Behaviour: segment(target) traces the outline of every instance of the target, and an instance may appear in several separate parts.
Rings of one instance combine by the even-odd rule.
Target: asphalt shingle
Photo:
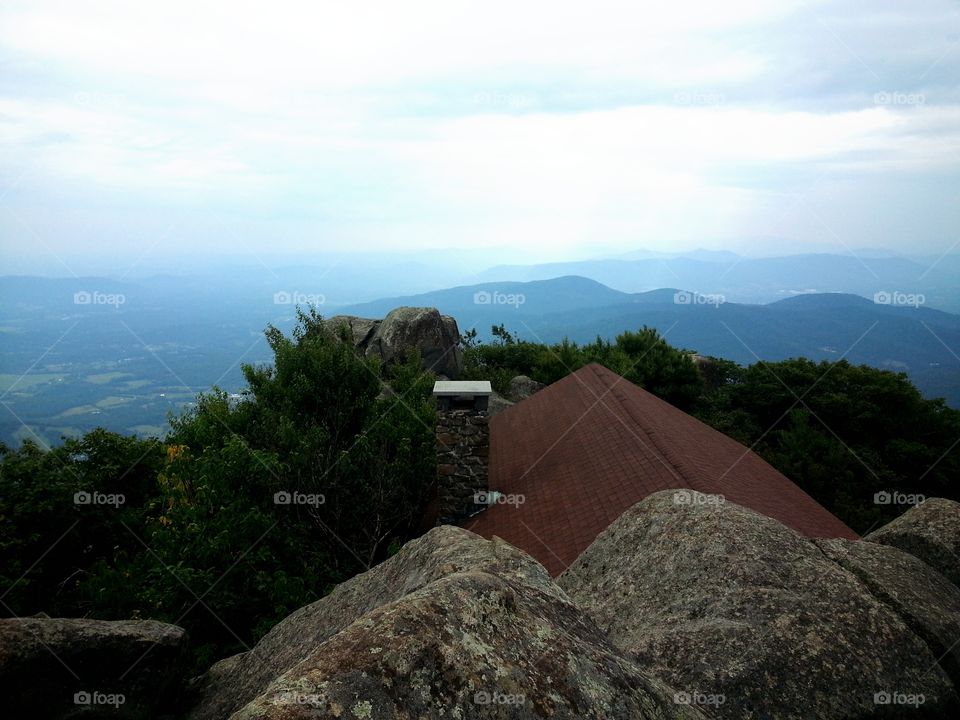
[[[531,554],[555,576],[559,574],[621,513],[651,493],[667,489],[690,489],[724,498],[774,518],[809,537],[858,539],[856,533],[753,451],[598,364],[590,364],[490,419],[489,487],[508,496],[523,496],[523,504],[496,504],[464,523],[465,528],[488,538],[496,535]]]

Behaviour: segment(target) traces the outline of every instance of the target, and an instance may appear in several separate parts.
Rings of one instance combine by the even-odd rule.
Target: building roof
[[[489,487],[504,494],[500,501],[464,523],[464,527],[485,537],[498,536],[537,558],[554,575],[558,575],[619,515],[649,494],[666,489],[689,489],[720,496],[778,520],[809,537],[858,539],[853,531],[800,488],[748,448],[598,364],[588,365],[490,419]]]

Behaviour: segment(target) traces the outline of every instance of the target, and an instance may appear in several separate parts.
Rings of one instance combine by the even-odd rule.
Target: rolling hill
[[[378,317],[397,305],[430,305],[457,318],[462,330],[476,328],[481,338],[489,338],[489,326],[502,324],[521,338],[551,343],[566,337],[579,342],[590,342],[599,335],[610,339],[625,330],[645,325],[655,327],[674,345],[747,364],[763,359],[772,361],[801,356],[817,360],[846,359],[884,369],[906,372],[926,396],[945,397],[951,405],[960,407],[960,316],[930,308],[883,305],[856,295],[836,293],[799,295],[764,305],[709,301],[713,299],[670,288],[641,293],[622,293],[585,278],[563,277],[526,283],[512,282],[478,284],[407,297],[400,297],[344,308],[343,313]],[[525,298],[523,303],[474,303],[474,294],[485,293]]]
[[[32,437],[55,443],[61,434],[77,434],[99,425],[122,432],[157,433],[165,426],[167,413],[187,408],[197,393],[215,384],[232,393],[244,387],[239,365],[267,361],[270,355],[262,334],[268,322],[288,330],[300,297],[329,290],[311,268],[269,275],[225,269],[216,276],[160,276],[125,282],[100,277],[61,279],[0,277],[0,440],[9,443]],[[379,286],[392,297],[350,305],[338,303],[332,293],[319,308],[324,315],[349,314],[380,318],[399,305],[435,306],[456,317],[463,332],[475,327],[481,337],[489,337],[490,326],[502,324],[522,338],[552,342],[567,337],[582,342],[647,325],[658,328],[672,344],[744,363],[801,356],[817,359],[846,359],[906,373],[928,397],[943,397],[960,408],[960,316],[924,307],[894,307],[849,294],[799,294],[762,305],[726,302],[671,288],[705,289],[705,284],[665,283],[659,290],[627,292],[585,277],[565,276],[533,281],[489,281],[412,295],[399,295],[390,282]],[[347,297],[371,297],[371,284],[351,291],[347,286],[360,271],[337,278]],[[770,263],[785,275],[808,263],[803,259]],[[621,272],[636,267],[635,261],[601,261]],[[705,262],[690,258],[655,260],[701,267]],[[958,273],[953,256],[946,256],[937,268]],[[815,273],[822,260],[814,259],[806,272]],[[77,302],[76,293],[89,293],[89,302]]]
[[[851,293],[871,298],[878,292],[919,293],[925,295],[926,305],[960,313],[960,261],[955,254],[941,258],[861,257],[851,255],[811,254],[763,258],[744,258],[721,253],[661,258],[588,260],[579,262],[494,266],[476,276],[476,282],[544,280],[569,275],[583,276],[624,292],[641,292],[664,287],[678,287],[706,294],[723,294],[730,302],[767,303],[802,293]]]

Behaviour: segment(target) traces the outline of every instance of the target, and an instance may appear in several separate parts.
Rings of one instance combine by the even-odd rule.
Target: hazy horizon
[[[348,268],[355,270],[362,267],[383,268],[411,265],[448,270],[450,283],[440,281],[424,286],[434,289],[470,282],[472,277],[499,267],[521,267],[609,260],[662,260],[684,258],[707,261],[709,254],[720,263],[722,254],[728,253],[738,261],[825,255],[853,257],[863,262],[864,273],[870,274],[868,261],[883,258],[897,258],[919,263],[924,270],[937,268],[946,257],[960,256],[960,250],[948,248],[946,253],[935,254],[900,253],[883,248],[849,248],[813,247],[801,252],[737,253],[725,248],[697,247],[669,252],[637,248],[623,252],[592,254],[588,251],[547,259],[514,252],[512,248],[440,248],[418,251],[387,250],[382,252],[364,251],[306,254],[284,253],[199,256],[195,253],[186,258],[139,259],[135,258],[82,256],[69,265],[59,262],[52,266],[22,258],[4,263],[0,277],[34,277],[52,279],[100,277],[131,282],[156,277],[204,277],[239,271],[270,274],[286,270],[302,271],[312,269],[326,273]]]

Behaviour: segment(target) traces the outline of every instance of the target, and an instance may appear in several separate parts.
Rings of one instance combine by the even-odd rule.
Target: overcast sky
[[[496,247],[503,260],[553,260],[648,249],[726,248],[757,255],[829,249],[885,248],[906,253],[940,254],[960,241],[960,5],[955,1],[712,0],[549,2],[536,1],[268,2],[5,0],[0,5],[0,250],[5,271],[59,275],[206,262],[209,258],[462,247]]]

